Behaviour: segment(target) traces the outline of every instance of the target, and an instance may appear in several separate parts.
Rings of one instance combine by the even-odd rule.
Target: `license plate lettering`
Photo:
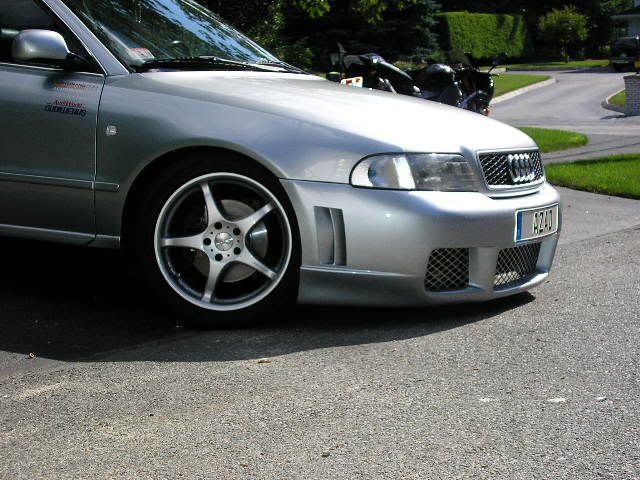
[[[521,241],[528,240],[552,234],[556,232],[558,227],[557,223],[558,217],[558,205],[552,205],[554,206],[516,212],[516,224],[515,241]]]
[[[548,233],[551,231],[553,223],[553,209],[543,211],[539,212],[535,212],[533,222],[533,233],[541,235]]]

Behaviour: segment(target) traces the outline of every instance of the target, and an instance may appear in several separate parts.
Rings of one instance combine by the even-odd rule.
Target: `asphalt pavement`
[[[515,126],[530,126],[575,131],[586,134],[589,138],[589,145],[576,149],[546,154],[545,161],[549,163],[554,162],[593,158],[623,153],[636,153],[640,151],[640,117],[630,117],[604,108],[600,105],[605,98],[625,88],[623,77],[632,73],[616,73],[607,68],[584,71],[548,72],[533,72],[552,76],[556,79],[556,83],[527,93],[495,105],[492,110],[492,117]],[[513,74],[523,74],[528,72],[517,72]]]
[[[0,479],[70,478],[256,478],[344,479],[401,478],[430,479],[470,478],[505,479],[589,478],[640,479],[639,358],[640,202],[561,189],[565,208],[564,229],[552,277],[531,293],[487,304],[410,310],[297,307],[288,312],[276,312],[267,327],[234,331],[197,332],[186,329],[150,301],[141,303],[136,286],[117,253],[1,240],[4,256],[0,298]]]

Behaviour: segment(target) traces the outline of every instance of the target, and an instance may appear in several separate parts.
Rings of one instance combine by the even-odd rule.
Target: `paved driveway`
[[[604,98],[624,88],[623,77],[631,73],[614,73],[607,70],[578,72],[543,72],[556,78],[558,83],[529,92],[494,106],[492,117],[515,126],[532,126],[570,130],[587,134],[591,141],[587,147],[545,155],[545,161],[554,161],[581,158],[592,158],[620,153],[635,153],[640,151],[640,117],[630,117],[602,108],[601,103]]]
[[[565,207],[565,228],[552,278],[530,294],[482,305],[414,310],[355,309],[306,307],[274,313],[273,326],[239,331],[195,332],[175,327],[175,320],[150,306],[141,307],[136,288],[114,253],[35,244],[4,240],[0,296],[0,479],[154,478],[445,479],[640,478],[640,342],[640,267],[640,202],[562,190]]]

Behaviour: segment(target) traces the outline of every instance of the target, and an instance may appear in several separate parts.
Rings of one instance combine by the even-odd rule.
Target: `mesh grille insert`
[[[494,283],[495,288],[506,288],[535,273],[537,261],[540,251],[540,243],[536,243],[504,249],[499,252]]]
[[[484,174],[486,182],[488,186],[516,186],[525,185],[536,182],[543,178],[544,174],[544,169],[539,151],[529,151],[526,152],[483,153],[479,155],[480,164]],[[525,179],[515,181],[510,172],[509,156],[514,156],[521,155],[528,154],[531,167],[530,176]]]
[[[468,286],[469,278],[469,249],[465,248],[446,248],[433,250],[429,258],[425,280],[425,288],[429,291],[440,291],[464,289]]]

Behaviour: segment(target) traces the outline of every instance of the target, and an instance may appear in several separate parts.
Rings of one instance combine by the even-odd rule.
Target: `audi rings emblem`
[[[520,184],[532,182],[536,177],[535,167],[530,154],[526,153],[522,153],[520,154],[509,154],[507,158],[508,162],[508,167],[509,173],[514,184]]]

